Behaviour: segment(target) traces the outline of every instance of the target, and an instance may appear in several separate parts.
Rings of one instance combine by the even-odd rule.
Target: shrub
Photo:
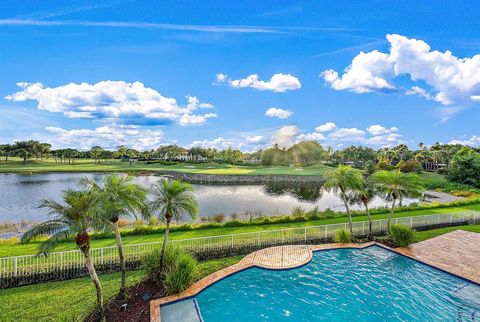
[[[415,233],[414,232],[411,228],[404,225],[398,224],[400,225],[391,225],[390,228],[389,236],[397,247],[405,247],[409,245],[413,242]]]
[[[405,173],[412,172],[421,173],[423,169],[421,163],[417,161],[411,160],[405,162],[404,161],[402,165],[397,168],[399,168],[401,172]],[[402,161],[398,164],[400,165],[400,164]]]
[[[340,243],[349,243],[352,241],[352,237],[351,233],[347,230],[343,229],[341,229],[337,231],[335,235],[335,242]]]
[[[377,170],[393,170],[395,167],[383,161],[382,161],[378,163],[377,162],[376,169]]]
[[[181,293],[191,285],[195,278],[197,267],[197,262],[191,255],[187,253],[183,253],[177,260],[176,267],[165,270],[164,284],[167,294],[171,295]]]
[[[217,223],[222,223],[225,219],[225,215],[223,214],[217,214],[213,216],[213,221]]]
[[[364,169],[365,173],[369,175],[373,174],[376,170],[375,163],[373,160],[369,160],[367,161],[366,161]]]
[[[305,214],[305,211],[302,207],[298,206],[297,206],[292,209],[292,216],[299,217],[297,216],[301,216]]]
[[[151,226],[157,226],[159,222],[159,221],[158,217],[154,216],[152,216],[148,218],[148,225]]]
[[[173,269],[178,265],[178,261],[181,256],[181,252],[179,248],[168,247],[164,257],[164,263],[162,272],[160,268],[161,248],[157,248],[143,256],[142,261],[142,269],[144,269],[148,278],[156,282],[161,282],[164,278],[165,273]]]
[[[478,195],[478,194],[473,191],[454,190],[453,190],[449,192],[454,196],[461,197],[467,197],[465,198],[474,197]]]

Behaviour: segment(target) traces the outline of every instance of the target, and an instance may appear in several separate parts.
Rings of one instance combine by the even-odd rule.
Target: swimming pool
[[[250,268],[235,274],[212,285],[193,298],[161,306],[161,322],[169,322],[280,321],[453,321],[480,321],[480,286],[377,246],[372,246],[362,249],[343,249],[327,250],[315,252],[312,261],[303,267],[289,270],[275,271],[257,268]]]

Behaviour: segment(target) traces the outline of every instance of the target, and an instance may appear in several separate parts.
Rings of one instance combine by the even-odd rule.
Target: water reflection
[[[321,198],[323,194],[323,190],[322,186],[318,183],[303,183],[281,182],[270,182],[265,185],[265,192],[270,195],[275,196],[282,195],[288,193],[292,195],[301,201],[314,202]]]
[[[290,214],[293,208],[300,207],[308,211],[316,207],[320,210],[328,208],[338,211],[343,211],[343,204],[338,197],[329,192],[324,191],[321,185],[313,183],[302,184],[284,183],[271,183],[264,185],[194,185],[195,194],[199,204],[199,216],[212,216],[218,214],[222,214],[230,218],[232,214],[251,213],[258,215],[279,215]],[[48,218],[46,210],[37,208],[40,200],[44,198],[59,199],[63,190],[70,188],[78,188],[78,181],[82,175],[100,182],[104,175],[100,173],[50,173],[46,174],[25,175],[17,174],[0,174],[0,222],[40,221]],[[134,181],[142,186],[149,187],[161,178],[152,175],[135,177]],[[370,207],[386,206],[386,201],[376,196],[370,203]],[[354,205],[352,209],[362,209],[362,205]],[[412,200],[403,200],[403,204],[408,204]]]

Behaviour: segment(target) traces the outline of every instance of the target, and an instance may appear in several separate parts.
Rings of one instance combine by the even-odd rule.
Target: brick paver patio
[[[413,258],[444,270],[471,280],[480,284],[480,234],[461,230],[457,230],[452,232],[429,239],[412,245],[408,248],[401,248],[395,249],[398,251]]]

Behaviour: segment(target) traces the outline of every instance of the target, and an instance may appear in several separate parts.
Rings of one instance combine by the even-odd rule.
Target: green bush
[[[164,264],[161,272],[160,268],[161,248],[157,248],[150,252],[144,255],[142,259],[142,269],[145,270],[147,277],[152,280],[156,282],[161,282],[164,278],[165,273],[173,269],[178,265],[178,261],[182,254],[179,248],[168,247],[165,254],[164,259]]]
[[[388,162],[382,161],[378,163],[377,162],[376,169],[377,170],[392,170],[396,168],[392,165],[387,163]]]
[[[176,261],[176,267],[170,267],[169,270],[165,270],[164,280],[164,284],[167,294],[171,295],[180,293],[187,289],[191,285],[195,278],[196,274],[197,266],[197,262],[191,255],[187,253],[183,253]]]
[[[415,233],[411,228],[404,225],[398,224],[400,225],[391,225],[390,228],[389,235],[396,247],[404,247],[408,246],[412,243],[414,239]]]
[[[341,229],[337,231],[335,235],[335,242],[340,243],[349,243],[352,241],[352,237],[351,233],[347,230],[343,229]]]
[[[373,160],[370,160],[366,161],[364,169],[365,173],[369,175],[373,174],[376,170],[376,166],[374,161]]]
[[[423,169],[421,163],[417,161],[411,160],[403,162],[403,159],[397,166],[400,170],[401,172],[406,173],[412,172],[421,173]],[[401,165],[399,164],[402,163]]]

